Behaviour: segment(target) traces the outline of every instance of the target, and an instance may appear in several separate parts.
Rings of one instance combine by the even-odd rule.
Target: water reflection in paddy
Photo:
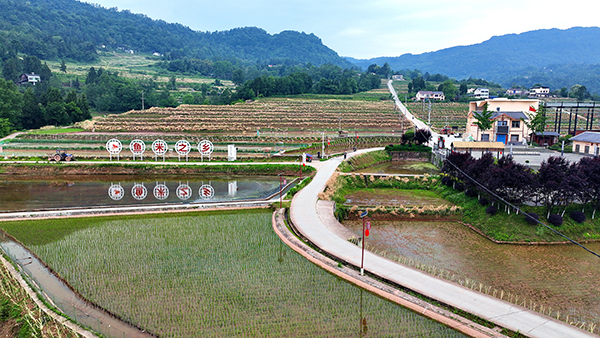
[[[15,181],[0,181],[0,211],[27,211],[45,209],[57,209],[71,207],[117,206],[146,204],[169,203],[189,203],[209,201],[228,201],[248,199],[264,198],[278,191],[280,182],[278,177],[269,176],[253,177],[234,176],[181,178],[177,177],[151,178],[143,178],[131,176],[96,176],[91,179],[87,177],[83,180],[75,178],[55,178],[44,180],[27,181],[23,180]],[[189,188],[185,197],[178,195],[177,190],[182,185],[187,185]],[[114,190],[111,197],[111,184],[120,185],[121,189]],[[142,189],[133,189],[136,185]],[[288,183],[293,179],[287,178]],[[201,195],[204,190],[205,196]]]
[[[536,303],[560,311],[562,319],[566,315],[579,320],[592,321],[597,324],[600,320],[600,259],[573,245],[548,245],[542,246],[498,245],[480,236],[459,223],[451,222],[435,222],[373,221],[367,244],[376,251],[385,251],[389,254],[406,257],[420,263],[447,270],[450,274],[478,281],[493,288],[518,295]],[[345,225],[359,236],[362,229],[362,221],[346,221]],[[600,252],[600,243],[590,243],[585,246],[596,252]]]

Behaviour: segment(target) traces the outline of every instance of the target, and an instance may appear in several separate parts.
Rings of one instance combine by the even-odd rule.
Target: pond
[[[45,180],[32,180],[0,181],[0,212],[41,210],[86,207],[138,205],[158,204],[215,202],[255,199],[263,199],[279,191],[280,180],[275,176],[246,177],[242,176],[213,176],[185,178],[176,177],[150,178],[121,176],[98,176],[81,178],[65,177],[56,177]],[[283,184],[291,182],[293,178],[285,178]]]
[[[516,245],[498,245],[486,239],[459,223],[455,222],[379,221],[372,221],[372,228],[366,243],[371,250],[378,252],[386,252],[388,256],[403,257],[416,263],[445,270],[444,278],[452,280],[474,280],[486,287],[519,296],[521,300],[525,299],[528,307],[537,303],[537,311],[542,306],[547,310],[552,307],[552,316],[556,318],[556,311],[560,311],[560,316],[563,321],[568,314],[572,320],[598,324],[600,319],[600,259],[573,245],[544,245],[538,246]],[[358,235],[362,233],[362,221],[348,221],[343,224]],[[600,243],[590,243],[585,246],[596,252],[600,252]]]

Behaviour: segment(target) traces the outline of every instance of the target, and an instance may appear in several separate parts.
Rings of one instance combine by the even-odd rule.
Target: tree
[[[64,73],[66,73],[67,69],[67,68],[66,64],[64,60],[65,59],[61,60],[61,63],[59,69]]]
[[[565,200],[564,188],[566,188],[565,184],[565,180],[570,170],[570,164],[564,157],[552,156],[542,163],[537,175],[537,180],[542,201],[546,208],[548,217],[551,214],[552,208]]]
[[[44,114],[44,108],[38,100],[32,89],[28,88],[23,95],[23,99],[21,119],[21,124],[23,128],[28,129],[36,129],[41,127],[45,125]]]
[[[6,118],[0,118],[0,138],[4,137],[10,134],[10,133],[12,129],[12,123]]]
[[[530,107],[529,111],[525,112],[527,119],[521,118],[522,122],[528,127],[531,133],[543,133],[546,125],[547,120],[546,113],[546,107],[541,104],[537,110],[532,107]]]
[[[424,144],[428,142],[431,138],[431,131],[428,129],[418,129],[420,130],[416,130],[414,138],[416,144]]]
[[[7,81],[0,78],[0,118],[5,118],[11,123],[13,127],[19,129],[21,120],[21,114],[22,94],[18,90],[15,84],[11,81]]]
[[[438,91],[442,91],[443,92],[446,99],[454,101],[457,95],[457,91],[456,87],[452,81],[453,80],[447,80],[438,86]]]
[[[483,109],[480,113],[476,111],[474,114],[476,121],[475,123],[478,128],[478,132],[477,139],[479,139],[479,131],[484,132],[492,127],[493,123],[491,119],[493,112],[488,110],[488,103],[486,102],[483,107]]]
[[[233,71],[232,76],[232,82],[236,85],[240,85],[244,83],[245,79],[244,71],[240,69],[237,69]]]
[[[465,83],[461,83],[463,84],[460,84],[459,91],[459,95],[461,95],[462,96],[467,94],[468,90],[468,88],[466,84]]]

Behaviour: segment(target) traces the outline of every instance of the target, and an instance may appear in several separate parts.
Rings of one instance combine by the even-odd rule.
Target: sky
[[[234,0],[227,1],[160,0],[86,0],[108,8],[115,7],[169,22],[179,23],[198,31],[220,31],[249,26],[261,28],[273,35],[285,30],[312,33],[319,37],[325,45],[334,50],[340,55],[363,59],[385,56],[398,56],[406,53],[419,54],[456,46],[480,43],[494,36],[520,33],[533,30],[554,28],[565,29],[577,26],[585,27],[600,26],[600,18],[597,14],[600,4],[590,0],[544,0],[508,0],[500,1],[478,0],[424,0],[420,1],[392,0]]]

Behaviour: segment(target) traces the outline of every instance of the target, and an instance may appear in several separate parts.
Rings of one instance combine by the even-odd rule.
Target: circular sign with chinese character
[[[210,156],[214,149],[214,147],[211,141],[207,140],[204,140],[199,142],[198,147],[199,152],[204,156]]]
[[[177,189],[176,192],[177,197],[182,200],[186,200],[190,198],[192,195],[192,190],[190,186],[186,184],[180,184]]]
[[[178,154],[184,156],[189,154],[191,150],[191,145],[188,141],[184,140],[179,140],[175,145],[175,149]]]
[[[119,184],[111,184],[108,191],[109,197],[114,200],[117,201],[122,199],[124,195],[124,191],[123,187]]]
[[[164,184],[158,184],[154,187],[153,191],[154,197],[159,200],[163,200],[167,198],[169,195],[169,191],[168,187]]]
[[[117,155],[121,152],[122,148],[122,146],[121,142],[117,139],[110,139],[106,144],[106,148],[110,155]]]
[[[168,150],[168,146],[166,142],[162,140],[158,139],[160,140],[155,140],[152,144],[152,150],[155,154],[160,156],[165,154]]]
[[[138,200],[142,200],[146,198],[147,194],[147,188],[141,184],[135,184],[133,187],[131,192],[134,199]]]
[[[137,139],[131,141],[129,148],[133,155],[142,155],[144,152],[146,148],[146,147],[145,143],[141,140]]]
[[[199,194],[202,199],[210,199],[214,197],[214,193],[215,193],[214,189],[211,185],[205,184],[201,186],[199,190]]]

